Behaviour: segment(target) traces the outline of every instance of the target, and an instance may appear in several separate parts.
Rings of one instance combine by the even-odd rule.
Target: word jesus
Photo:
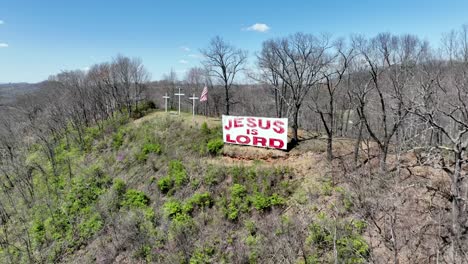
[[[251,117],[246,118],[242,117],[238,117],[228,120],[228,125],[223,127],[227,130],[229,130],[233,127],[236,128],[240,128],[245,126],[250,128],[254,128],[258,127],[261,129],[269,130],[273,125],[273,131],[279,134],[285,133],[284,122],[280,120],[273,121],[269,120],[258,119]],[[256,129],[252,129],[252,131],[256,131]],[[249,131],[249,129],[246,130]],[[252,134],[255,135],[257,134]]]

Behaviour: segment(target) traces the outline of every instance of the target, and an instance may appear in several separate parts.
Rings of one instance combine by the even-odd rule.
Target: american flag
[[[200,98],[200,102],[207,101],[208,97],[208,90],[207,86],[205,86],[201,94]]]

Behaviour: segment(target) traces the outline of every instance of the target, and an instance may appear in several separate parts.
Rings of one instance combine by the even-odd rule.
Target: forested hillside
[[[468,109],[468,26],[445,36],[440,51],[414,35],[379,34],[374,37],[354,36],[348,39],[300,33],[265,41],[252,69],[247,69],[247,52],[235,47],[220,37],[215,37],[201,52],[204,59],[201,66],[191,69],[182,81],[172,72],[165,80],[153,82],[141,59],[118,55],[110,61],[94,65],[88,70],[63,71],[42,83],[39,89],[0,106],[0,262],[9,263],[411,263],[466,263],[468,243],[467,179]],[[289,118],[290,138],[288,151],[224,145],[221,134],[220,114],[283,117]],[[206,85],[209,91],[208,102],[197,103],[196,116],[190,115],[191,101],[182,98],[182,115],[176,115],[178,104],[174,95],[180,87],[186,94],[199,94]],[[166,114],[162,94],[170,95]],[[249,79],[242,84],[240,76]]]

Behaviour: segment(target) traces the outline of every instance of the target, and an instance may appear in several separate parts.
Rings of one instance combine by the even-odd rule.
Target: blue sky
[[[379,32],[412,33],[430,41],[434,45],[438,44],[442,33],[459,27],[468,22],[468,0],[441,1],[427,0],[395,0],[386,2],[353,0],[303,1],[294,0],[282,1],[231,1],[191,0],[155,1],[59,0],[0,0],[0,83],[11,82],[37,82],[63,70],[84,69],[95,63],[107,61],[119,53],[131,57],[140,57],[151,74],[153,80],[159,79],[172,68],[183,78],[185,69],[199,65],[199,49],[205,47],[213,36],[218,35],[238,47],[249,50],[250,64],[254,62],[253,54],[260,49],[263,40],[283,36],[300,31],[308,33],[328,32],[335,36],[348,36],[354,32],[372,36]],[[264,32],[246,29],[257,23],[266,25],[269,29]],[[255,29],[266,29],[258,25]]]

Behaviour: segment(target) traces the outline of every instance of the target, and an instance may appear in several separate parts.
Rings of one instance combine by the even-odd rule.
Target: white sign
[[[287,150],[288,132],[288,118],[272,118],[254,117],[230,116],[222,115],[223,133],[223,138],[225,143],[246,145]]]

